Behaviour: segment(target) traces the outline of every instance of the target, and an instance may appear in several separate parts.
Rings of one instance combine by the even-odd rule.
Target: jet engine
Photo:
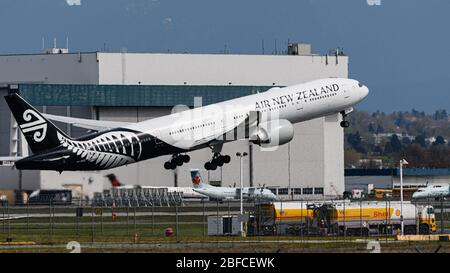
[[[277,146],[282,145],[289,142],[293,139],[294,133],[294,129],[292,124],[287,120],[283,119],[279,119],[260,123],[256,129],[254,134],[250,137],[250,141],[254,143],[263,147],[273,147]]]

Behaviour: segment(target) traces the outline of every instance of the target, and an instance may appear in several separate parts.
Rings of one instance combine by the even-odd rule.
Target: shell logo
[[[400,216],[401,213],[399,209],[398,208],[395,212],[396,216]]]

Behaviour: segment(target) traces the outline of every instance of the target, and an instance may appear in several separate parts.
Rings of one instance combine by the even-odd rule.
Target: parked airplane
[[[449,197],[450,195],[450,185],[430,185],[424,188],[419,188],[417,191],[413,193],[412,198],[415,199],[419,199],[432,198],[436,199]]]
[[[130,185],[126,185],[120,182],[115,175],[116,174],[109,174],[105,176],[108,178],[110,182],[112,187],[118,189],[133,189],[138,187],[144,189],[167,189],[168,194],[169,193],[181,193],[184,200],[185,199],[199,199],[199,200],[208,198],[204,195],[193,190],[192,187],[177,187],[155,186],[146,186]]]
[[[369,91],[367,87],[355,80],[339,78],[328,78],[282,88],[274,87],[265,92],[255,94],[136,123],[130,123],[92,120],[41,114],[16,93],[9,94],[5,98],[34,155],[18,160],[15,164],[17,169],[55,170],[61,172],[67,170],[97,170],[108,169],[164,155],[172,155],[172,159],[164,164],[165,169],[173,169],[189,161],[190,157],[186,153],[195,150],[209,147],[213,153],[212,159],[204,164],[209,171],[230,162],[230,156],[221,154],[223,144],[234,140],[244,139],[263,147],[274,147],[290,142],[294,135],[293,123],[300,122],[340,112],[343,118],[341,127],[348,127],[349,123],[346,119],[347,114],[352,111],[354,105],[365,98]],[[47,119],[73,124],[77,126],[98,131],[79,138],[71,138]]]
[[[198,169],[191,169],[191,177],[193,185],[193,190],[209,197],[213,200],[217,200],[221,201],[228,200],[240,200],[240,188],[230,187],[217,187],[204,183],[201,177],[200,173]],[[252,187],[243,187],[242,192],[243,200],[251,201],[255,200],[266,201],[272,201],[276,200],[276,196],[268,189]]]

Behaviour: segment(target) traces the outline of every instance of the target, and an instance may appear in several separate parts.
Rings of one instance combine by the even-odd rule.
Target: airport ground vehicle
[[[256,209],[257,221],[259,221],[260,230],[267,230],[270,226],[272,231],[281,234],[335,234],[351,236],[356,235],[360,235],[365,236],[371,234],[395,234],[401,229],[401,207],[400,202],[394,201],[389,202],[377,201],[362,201],[352,202],[348,200],[344,201],[277,202]],[[436,231],[436,227],[434,211],[432,206],[424,205],[416,205],[409,202],[403,202],[403,214],[405,234],[427,234]]]

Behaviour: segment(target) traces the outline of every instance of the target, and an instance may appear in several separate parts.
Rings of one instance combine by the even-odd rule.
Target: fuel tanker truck
[[[286,202],[275,202],[271,204],[265,204],[261,207],[256,209],[255,213],[262,229],[266,231],[270,230],[274,233],[283,234],[300,234],[298,233],[310,234],[321,233],[346,235],[351,236],[356,235],[365,236],[371,234],[396,234],[401,228],[401,203],[397,201],[383,202],[385,201],[360,201],[354,202],[346,200],[344,201],[320,201]],[[435,217],[433,207],[428,205],[417,205],[410,202],[403,202],[403,210],[404,228],[405,234],[429,234],[436,231]]]

